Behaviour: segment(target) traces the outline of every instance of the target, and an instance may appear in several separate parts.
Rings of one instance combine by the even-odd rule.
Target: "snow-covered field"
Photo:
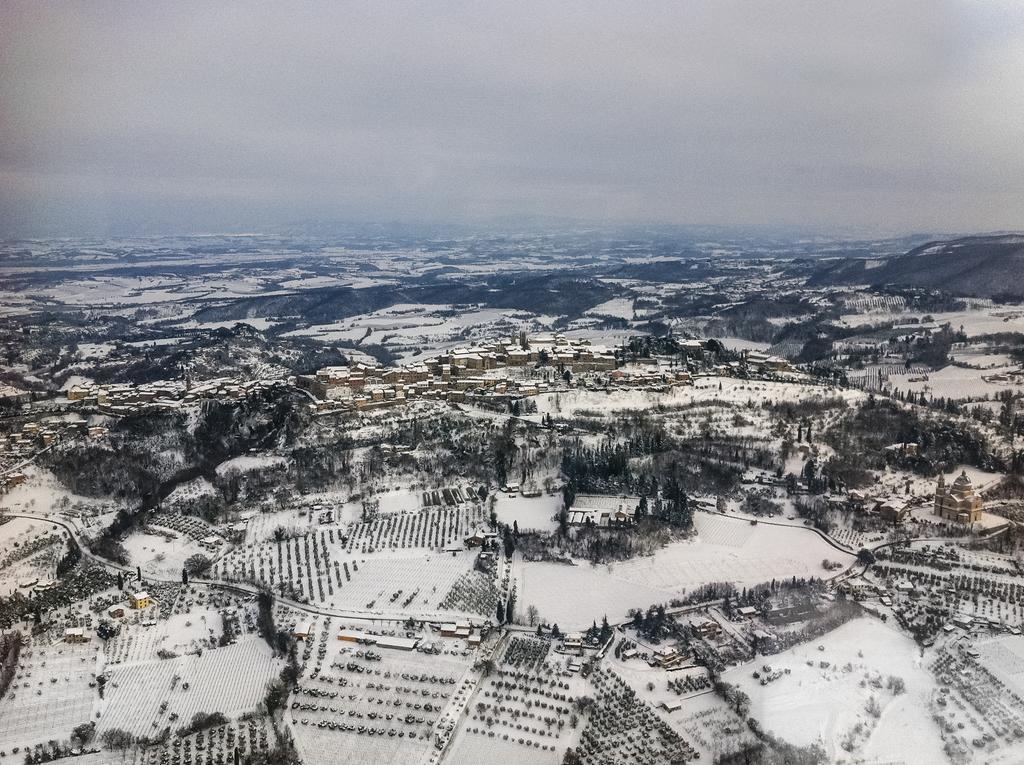
[[[557,527],[557,514],[562,504],[562,498],[560,494],[552,495],[545,494],[539,497],[528,498],[517,494],[511,496],[500,492],[496,497],[495,509],[499,522],[509,525],[516,523],[521,531],[532,530],[550,531]]]
[[[284,466],[286,462],[285,458],[274,455],[244,455],[227,460],[219,464],[216,469],[217,475],[226,475],[232,472],[244,473],[256,470],[262,470]]]
[[[266,684],[279,670],[280,661],[273,658],[265,641],[251,635],[230,646],[204,652],[202,656],[189,655],[171,659],[116,665],[111,668],[104,700],[96,703],[98,731],[117,728],[139,735],[154,734],[167,725],[174,727],[188,723],[195,713],[220,711],[229,715],[235,715],[256,709],[262,700]],[[176,724],[168,720],[173,713],[179,715]],[[160,712],[160,705],[167,701],[166,711]]]
[[[606,615],[612,622],[624,620],[629,609],[667,602],[702,584],[723,581],[743,585],[759,584],[777,578],[825,576],[820,562],[825,558],[849,565],[855,558],[830,546],[815,533],[801,526],[775,526],[762,523],[752,527],[748,520],[698,513],[694,522],[699,535],[694,540],[672,543],[650,556],[596,566],[586,563],[573,566],[554,563],[518,562],[515,569],[519,584],[518,607],[522,609],[534,604],[543,619],[555,622],[564,630],[589,626],[595,617]]]
[[[823,744],[830,761],[853,758],[843,747],[843,742],[852,743],[854,751],[866,762],[917,763],[946,763],[939,732],[928,711],[928,701],[937,684],[924,666],[919,647],[897,628],[871,618],[858,618],[810,644],[803,644],[778,655],[765,657],[727,672],[724,679],[740,685],[752,697],[751,716],[759,720],[764,728],[797,745]],[[763,686],[750,675],[765,663],[775,670],[787,670],[791,672]],[[887,687],[889,675],[903,679],[906,692],[895,696]],[[873,696],[881,714],[876,718],[865,709]],[[879,681],[882,687],[873,687],[873,680]]]
[[[162,578],[172,578],[179,576],[185,560],[196,554],[212,555],[207,550],[184,534],[179,534],[173,538],[138,532],[133,532],[122,542],[129,555],[131,565],[140,566],[144,572]]]
[[[1011,371],[1008,366],[995,369],[974,369],[949,365],[939,370],[928,373],[926,380],[922,380],[923,375],[919,373],[904,375],[893,375],[889,377],[889,386],[894,389],[919,393],[926,391],[929,396],[934,397],[950,398],[955,400],[966,399],[994,398],[999,392],[1007,390],[1020,391],[1022,386],[1008,382],[991,382],[982,378],[1001,372]],[[912,383],[911,378],[916,378]]]
[[[999,638],[978,642],[974,647],[980,652],[980,663],[1016,694],[1024,696],[1024,636],[1004,636]]]
[[[75,726],[93,719],[93,708],[96,691],[89,687],[99,669],[100,651],[95,643],[71,645],[61,642],[51,645],[35,643],[23,647],[19,662],[19,669],[4,699],[3,710],[0,714],[0,750],[9,752],[13,746],[23,746],[67,736]]]
[[[737,405],[771,403],[782,401],[809,400],[839,397],[852,401],[863,396],[856,390],[836,390],[793,382],[769,382],[740,380],[735,378],[703,377],[697,379],[693,385],[677,386],[663,392],[635,389],[613,390],[609,392],[577,390],[569,392],[543,394],[535,397],[539,413],[567,417],[580,413],[609,415],[616,412],[678,406],[718,400],[727,400]]]
[[[621,318],[629,320],[634,318],[634,312],[633,299],[629,298],[615,298],[597,305],[585,312],[587,315],[602,316],[609,316]]]
[[[962,326],[968,337],[1003,332],[1024,332],[1024,314],[1019,307],[992,306],[984,308],[959,312],[944,312],[929,314],[909,312],[854,314],[840,316],[840,322],[851,327],[865,326],[889,322],[906,323],[912,320],[920,321],[930,315],[932,323],[939,325],[948,323],[954,331]]]
[[[777,526],[762,522],[754,527],[746,520],[699,513],[694,516],[694,525],[698,533],[696,540],[671,544],[649,557],[630,560],[614,565],[614,573],[618,578],[679,592],[713,581],[728,581],[740,585],[758,584],[774,578],[824,576],[821,562],[825,557],[849,566],[855,558],[832,547],[809,528],[790,526]]]

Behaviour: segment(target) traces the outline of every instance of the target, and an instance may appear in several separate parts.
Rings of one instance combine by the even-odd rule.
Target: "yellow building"
[[[132,594],[132,603],[134,608],[139,609],[144,609],[152,605],[152,600],[146,591],[140,591]]]
[[[982,498],[978,496],[969,477],[963,471],[948,488],[945,483],[944,477],[940,474],[934,498],[934,514],[945,520],[953,521],[965,524],[972,524],[980,519],[983,508]]]

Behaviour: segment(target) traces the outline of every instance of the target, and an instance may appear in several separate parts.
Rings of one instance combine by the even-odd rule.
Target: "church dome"
[[[971,490],[973,487],[971,480],[966,474],[966,472],[962,472],[961,475],[956,478],[952,485],[953,490],[962,492]]]

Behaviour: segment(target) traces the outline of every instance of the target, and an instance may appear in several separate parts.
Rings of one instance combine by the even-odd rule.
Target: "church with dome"
[[[934,497],[934,514],[945,520],[968,524],[972,524],[980,520],[983,507],[983,500],[977,493],[970,478],[963,472],[947,487],[944,477],[940,474]]]

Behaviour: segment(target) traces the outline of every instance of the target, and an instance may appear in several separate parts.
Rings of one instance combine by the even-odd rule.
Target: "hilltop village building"
[[[508,338],[484,345],[457,349],[410,366],[381,368],[362,364],[326,367],[311,375],[297,376],[295,385],[311,394],[322,403],[312,405],[315,409],[347,408],[365,410],[401,405],[415,399],[442,400],[458,403],[478,397],[513,400],[552,390],[552,382],[530,379],[528,375],[514,373],[517,368],[524,370],[539,364],[551,365],[557,375],[614,371],[619,363],[611,349],[592,346],[589,341],[570,340],[559,334],[548,338]]]
[[[236,401],[263,391],[287,385],[287,380],[270,378],[241,381],[230,378],[217,378],[194,383],[188,380],[161,380],[143,384],[75,385],[67,391],[68,402],[78,402],[81,406],[94,407],[107,414],[124,415],[147,411],[166,410],[176,410],[185,405],[194,404],[204,400]]]
[[[940,474],[934,497],[934,514],[946,520],[967,524],[973,524],[981,519],[983,508],[983,500],[976,492],[972,482],[964,471],[956,478],[950,486],[946,486],[944,477]]]

